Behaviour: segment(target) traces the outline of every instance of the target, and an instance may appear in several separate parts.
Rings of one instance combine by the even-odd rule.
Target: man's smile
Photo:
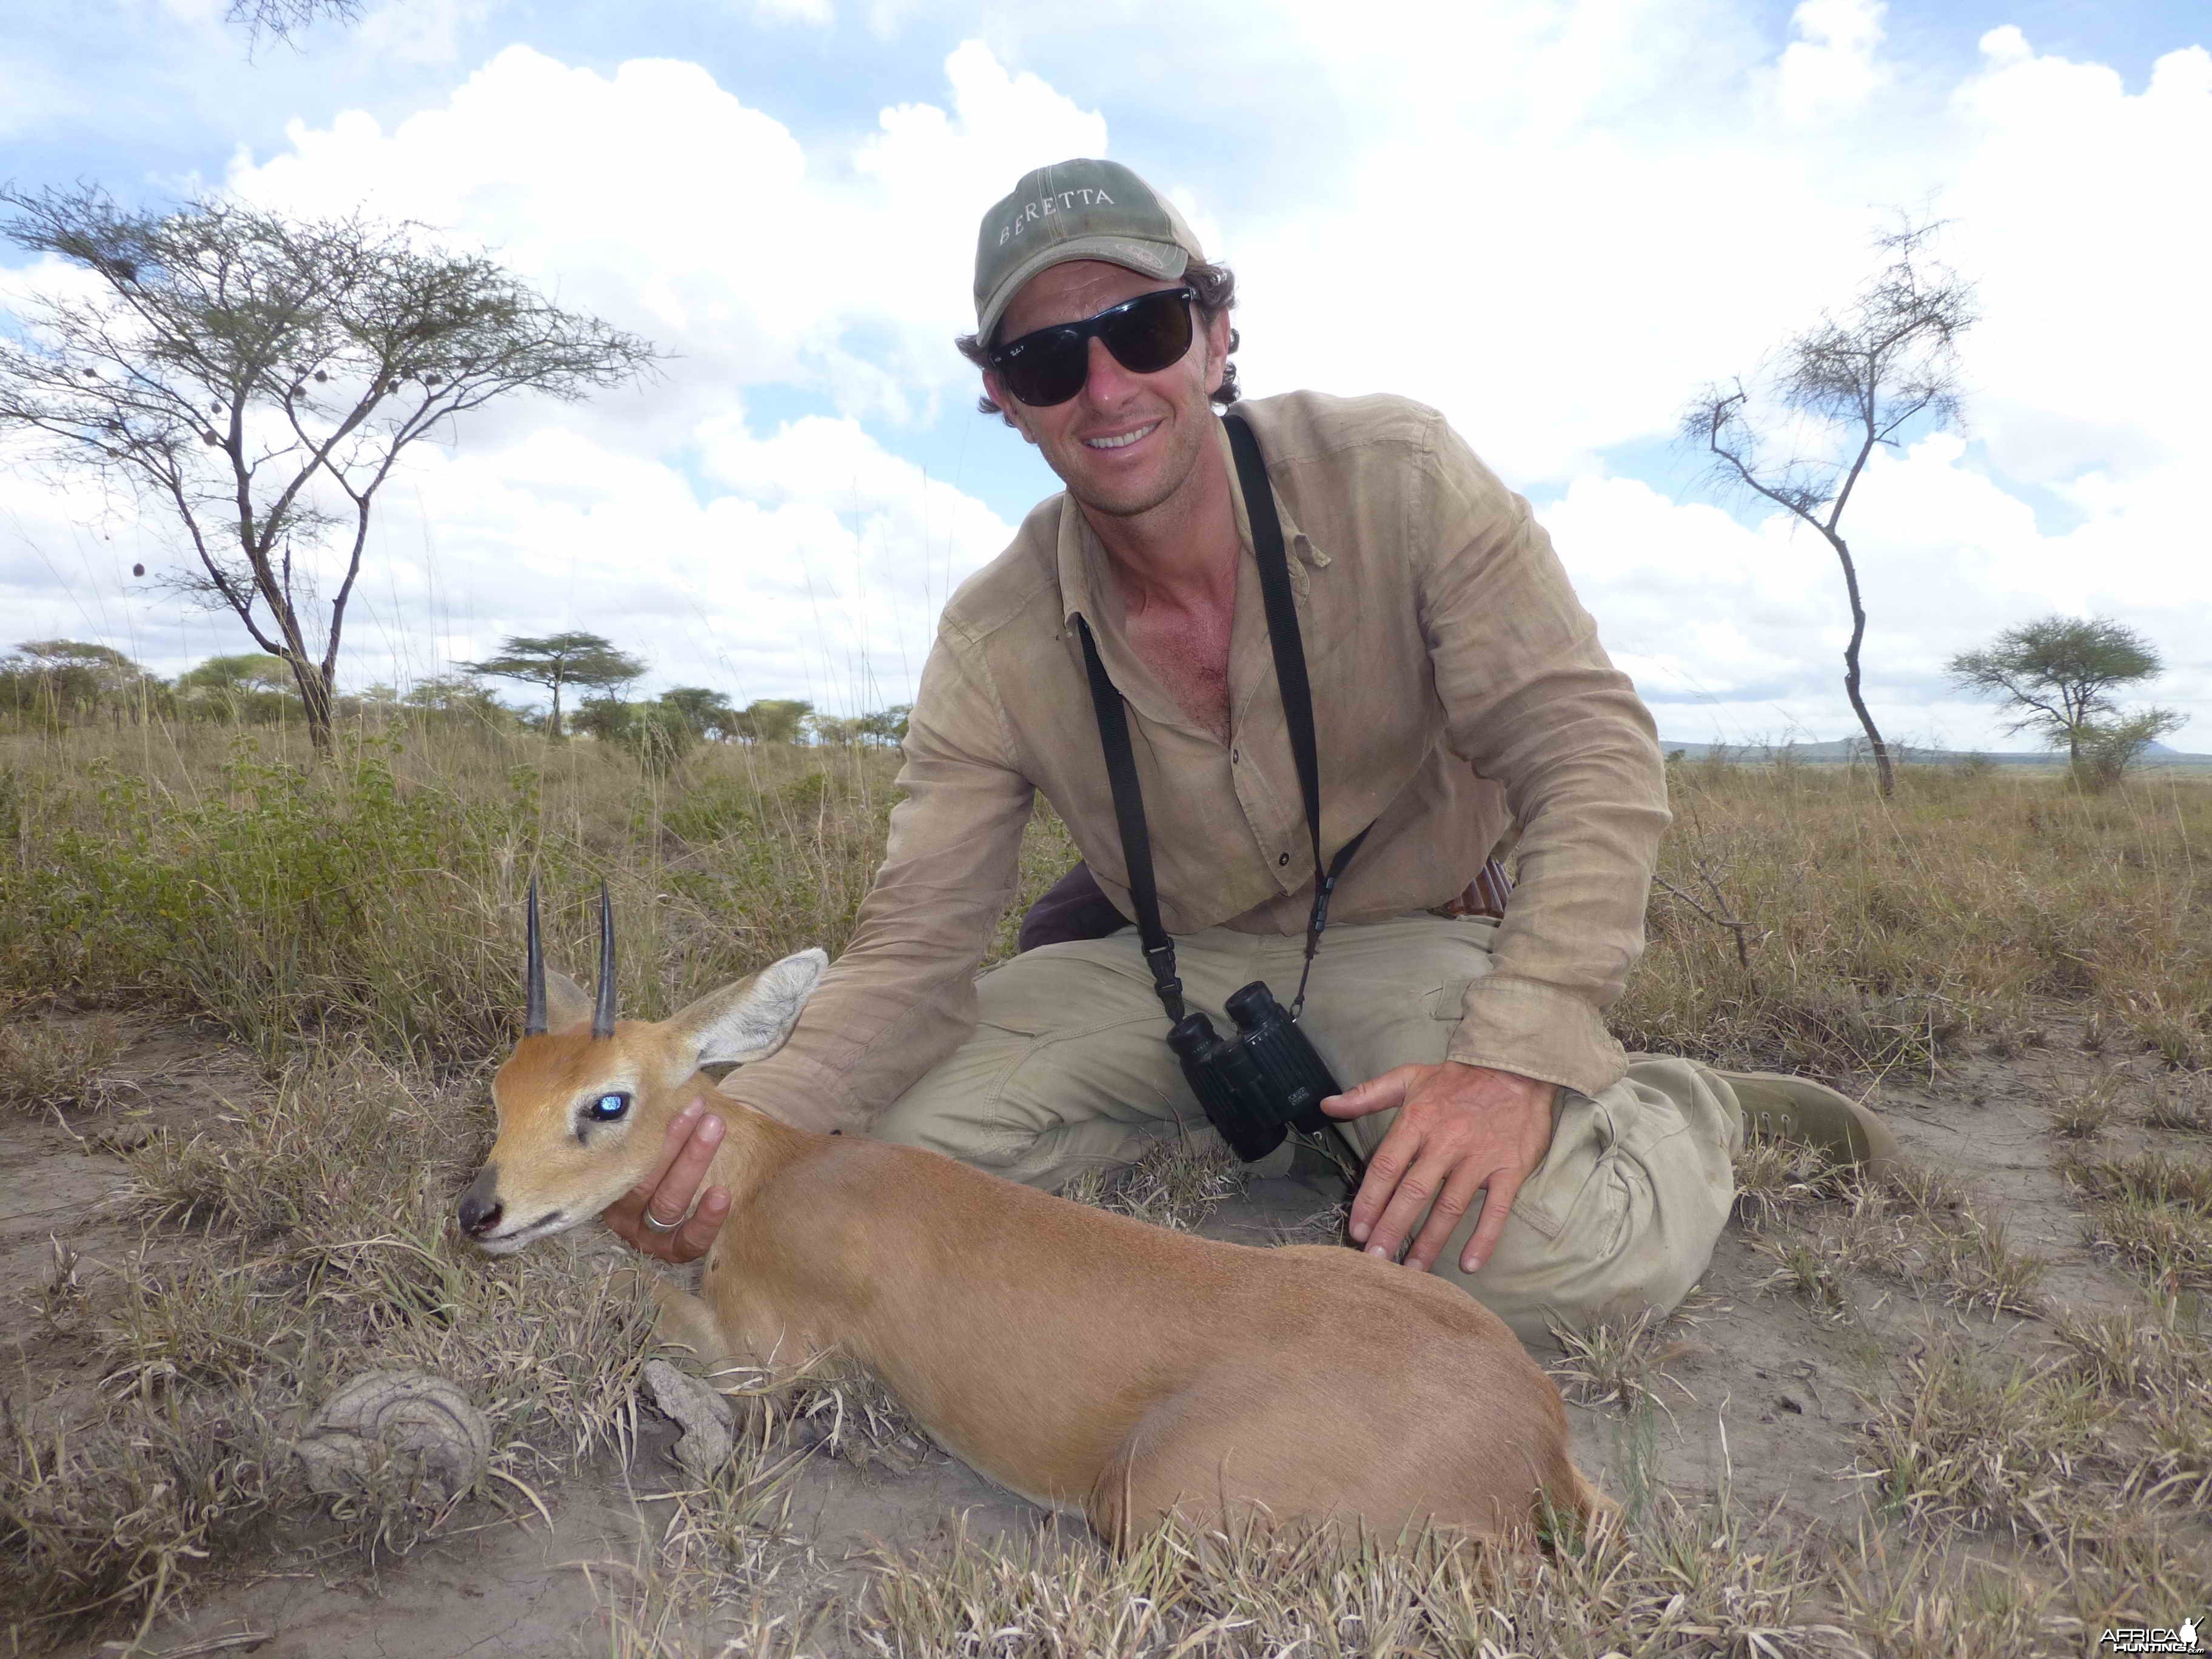
[[[1086,437],[1081,441],[1087,447],[1096,450],[1111,450],[1125,447],[1136,442],[1156,429],[1159,423],[1156,421],[1123,434],[1100,437]]]

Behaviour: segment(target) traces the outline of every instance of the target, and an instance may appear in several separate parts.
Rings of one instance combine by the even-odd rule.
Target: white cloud
[[[462,36],[489,16],[501,0],[389,0],[368,12],[353,28],[351,45],[367,56],[387,56],[404,63],[424,65],[447,65],[459,59]]]
[[[831,0],[754,0],[753,15],[757,20],[770,24],[796,22],[827,28],[835,21],[835,15]]]
[[[1984,39],[1984,65],[1951,100],[1960,151],[1944,210],[1956,220],[1954,255],[1979,276],[1985,316],[1969,342],[1979,423],[2006,472],[2038,482],[2062,481],[2087,468],[2110,468],[2130,476],[2203,454],[2212,438],[2212,415],[2199,391],[2212,367],[2212,333],[2200,324],[2204,271],[2212,268],[2212,216],[2180,206],[2212,197],[2212,55],[2199,46],[2160,58],[2143,91],[2131,95],[2110,68],[2026,54],[2019,42]]]
[[[2186,519],[2187,469],[2212,446],[2212,333],[2198,325],[2203,272],[2212,266],[2212,218],[2176,206],[2212,196],[2212,57],[2198,47],[2167,54],[2133,93],[2111,69],[2038,53],[2016,30],[1993,31],[1964,82],[1896,73],[1885,57],[1879,5],[1814,0],[1795,13],[1796,39],[1770,59],[1705,9],[1592,0],[1578,6],[1464,9],[1401,73],[1385,61],[1409,17],[1336,38],[1331,64],[1358,145],[1343,162],[1348,189],[1271,200],[1229,221],[1243,285],[1247,386],[1403,391],[1437,404],[1510,480],[1558,494],[1584,564],[1663,547],[1668,556],[1586,594],[1622,651],[1676,676],[1654,695],[1706,696],[1757,731],[1795,720],[1825,738],[1850,726],[1837,684],[1843,611],[1832,558],[1817,543],[1775,545],[1780,526],[1724,532],[1725,519],[1603,475],[1599,452],[1664,441],[1684,398],[1705,380],[1753,368],[1771,348],[1844,300],[1869,266],[1882,205],[1932,206],[1952,222],[1942,251],[1980,285],[1984,318],[1965,342],[1972,456],[1939,445],[1875,466],[1846,526],[1868,571],[1870,679],[1892,721],[1990,736],[1985,714],[1945,702],[1944,657],[2039,611],[2101,609],[2142,625],[2176,663],[2155,695],[2212,716],[2212,595],[2203,589],[2204,534]],[[1639,516],[1596,515],[1596,497],[1624,489],[1649,495]],[[1759,608],[1741,647],[1700,628]],[[2212,720],[2178,740],[2212,749]]]
[[[2153,588],[2136,580],[2143,549],[2183,529],[2187,503],[2130,494],[2060,534],[2039,530],[2032,510],[1971,466],[1964,444],[1947,434],[1917,443],[1903,456],[1876,455],[1848,532],[1870,622],[1863,654],[1868,699],[1888,735],[1914,741],[1996,742],[1998,732],[1987,706],[1960,701],[1946,683],[1942,665],[1956,652],[1986,642],[2001,629],[2050,611],[2115,616],[2165,646],[2171,671],[2146,696],[2187,713],[2212,716],[2212,666],[2202,641],[2212,637],[2212,567],[2193,560]],[[1838,559],[1817,535],[1779,514],[1747,526],[1707,504],[1675,502],[1638,480],[1582,477],[1540,513],[1612,651],[1655,706],[1662,732],[1676,738],[1747,741],[1802,732],[1825,738],[1855,728],[1839,689],[1849,619]],[[2203,749],[2208,720],[2178,741]]]
[[[1799,37],[1785,48],[1778,64],[1777,94],[1784,118],[1794,125],[1807,125],[1838,112],[1849,112],[1864,104],[1891,76],[1875,56],[1883,38],[1882,19],[1887,8],[1881,0],[1802,0],[1792,15],[1792,27]]]
[[[828,393],[842,411],[906,423],[933,418],[946,386],[970,377],[948,342],[963,323],[975,219],[1019,171],[1042,161],[1105,145],[1104,123],[1030,76],[1008,73],[985,48],[969,44],[946,59],[951,107],[911,102],[882,110],[876,130],[843,152],[810,158],[783,123],[727,93],[696,64],[633,59],[606,76],[513,46],[466,80],[443,107],[420,111],[387,131],[367,112],[348,112],[321,130],[294,123],[288,152],[260,162],[242,155],[230,170],[229,186],[244,198],[301,210],[338,212],[357,203],[436,227],[459,242],[482,244],[572,302],[645,332],[675,352],[678,399],[655,399],[663,418],[695,419],[733,386],[782,385]]]

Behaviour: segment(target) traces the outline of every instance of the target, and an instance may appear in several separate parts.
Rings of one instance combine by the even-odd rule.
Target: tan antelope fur
[[[925,1151],[795,1129],[749,1108],[702,1076],[701,1065],[760,1058],[781,1044],[827,962],[810,951],[708,995],[664,1023],[618,1022],[560,975],[533,999],[533,1025],[494,1079],[498,1138],[461,1206],[463,1229],[487,1250],[502,1253],[592,1218],[653,1172],[670,1118],[700,1094],[728,1127],[708,1176],[732,1200],[696,1297],[664,1286],[661,1336],[713,1362],[787,1365],[834,1350],[875,1370],[939,1444],[991,1480],[1046,1507],[1083,1516],[1109,1540],[1176,1512],[1206,1525],[1245,1517],[1354,1520],[1387,1534],[1426,1522],[1490,1537],[1529,1534],[1546,1509],[1585,1519],[1601,1503],[1571,1464],[1566,1419],[1556,1389],[1498,1317],[1443,1280],[1340,1247],[1249,1248],[1176,1232],[1050,1196]],[[611,1095],[628,1101],[619,1117],[599,1122]],[[611,937],[603,935],[603,983],[611,988]]]

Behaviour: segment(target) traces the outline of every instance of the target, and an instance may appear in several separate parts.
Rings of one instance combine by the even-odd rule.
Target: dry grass
[[[2143,1123],[2150,1128],[2199,1135],[2212,1135],[2212,1072],[2198,1072],[2178,1074],[2161,1080],[2155,1088],[2151,1103],[2143,1113]]]
[[[2130,1157],[2075,1161],[2067,1170],[2079,1185],[2097,1199],[2115,1201],[2130,1200],[2171,1208],[2194,1216],[2212,1215],[2212,1159],[2152,1151]]]
[[[1818,1149],[1805,1143],[1753,1132],[1747,1135],[1746,1144],[1735,1161],[1735,1218],[1739,1224],[1753,1232],[1769,1229],[1801,1213],[1807,1206],[1841,1194],[1841,1171]]]
[[[2212,1497],[2212,1328],[2206,1327],[2201,1305],[2171,1297],[2154,1298],[2145,1310],[2062,1320],[2056,1334],[2069,1352],[2068,1363],[2105,1397],[2123,1401],[2142,1431],[2136,1444],[2145,1462],[2135,1484],[2157,1501],[2201,1511]]]
[[[93,1110],[113,1104],[117,1086],[110,1071],[129,1042],[119,1024],[112,1016],[96,1015],[71,1024],[51,1019],[35,1024],[19,1019],[0,1025],[0,1109],[41,1115],[63,1109]]]
[[[1879,1659],[2021,1659],[2025,1656],[2075,1656],[2084,1651],[2083,1620],[2069,1608],[2063,1583],[2045,1571],[2001,1565],[1974,1556],[1955,1556],[1923,1542],[1894,1545],[1877,1528],[1863,1528],[1850,1570],[1837,1574],[1837,1591],[1847,1623],[1863,1651]]]
[[[2053,1131],[2063,1139],[2077,1142],[2093,1139],[2113,1126],[2118,1116],[2118,1088],[2117,1079],[2106,1077],[2063,1102],[2053,1112]]]
[[[2003,1630],[2022,1617],[2052,1628],[2096,1631],[2116,1624],[2170,1621],[2212,1580],[2212,1557],[2199,1522],[2212,1487],[2212,1336],[2196,1303],[2167,1297],[2137,1310],[2057,1319],[2056,1352],[2033,1362],[1981,1356],[1955,1337],[1931,1337],[1903,1361],[1894,1388],[1873,1401],[1861,1469],[1878,1504],[1904,1522],[1923,1551],[1957,1562],[1959,1543],[1998,1533],[2027,1553],[1982,1586],[2002,1604],[1986,1609]]]
[[[1195,1230],[1222,1200],[1243,1190],[1249,1177],[1247,1169],[1218,1138],[1173,1136],[1158,1140],[1131,1164],[1121,1168],[1085,1171],[1062,1192],[1066,1198],[1172,1229]]]
[[[1686,1397],[1687,1392],[1664,1368],[1688,1352],[1691,1346],[1675,1328],[1676,1322],[1647,1309],[1633,1316],[1597,1320],[1577,1327],[1552,1325],[1551,1333],[1561,1349],[1562,1358],[1547,1369],[1568,1401],[1586,1405],[1615,1405],[1627,1413],[1646,1404],[1663,1406],[1658,1385],[1669,1382]]]
[[[58,743],[0,737],[0,763],[12,781],[9,854],[0,860],[0,987],[155,1000],[222,1027],[276,1062],[293,1043],[354,1032],[386,1056],[470,1066],[509,1039],[519,1002],[522,891],[533,870],[544,884],[550,953],[571,965],[589,960],[599,881],[610,884],[622,925],[623,1008],[652,1018],[785,953],[813,945],[841,949],[882,854],[896,758],[885,751],[714,744],[667,777],[648,774],[603,746],[456,726],[424,743],[356,736],[335,763],[313,768],[270,733],[233,738],[217,729],[155,724],[132,733],[72,732]],[[1056,823],[1042,816],[1024,876],[1025,892],[1038,892],[1073,860]]]
[[[1972,777],[1936,768],[1903,768],[1895,799],[1885,805],[1839,769],[1688,763],[1668,768],[1678,827],[1662,850],[1660,873],[1682,887],[1696,886],[1700,867],[1716,875],[1732,909],[1757,930],[1748,973],[1738,962],[1734,937],[1662,892],[1650,908],[1650,946],[1613,1020],[1628,1047],[1826,1074],[1918,1072],[1993,1037],[2024,1048],[2053,1009],[2097,1023],[2100,1041],[2185,1066],[2212,1066],[2212,890],[2201,872],[2201,848],[2212,841],[2212,789],[2172,778],[2147,777],[2116,795],[2081,797],[2055,779],[2017,773]]]
[[[1840,1322],[1850,1315],[1855,1304],[1847,1275],[1856,1259],[1849,1237],[1830,1228],[1810,1235],[1778,1241],[1759,1240],[1755,1247],[1776,1264],[1760,1287],[1790,1293],[1825,1318]]]
[[[2153,1150],[2129,1157],[2069,1160],[2063,1168],[2074,1186],[2091,1200],[2088,1240],[2159,1288],[2212,1290],[2212,1160]]]
[[[1648,1523],[1607,1526],[1589,1538],[1547,1552],[1492,1550],[1427,1534],[1383,1540],[1306,1531],[1223,1534],[1170,1524],[1116,1558],[1084,1537],[1052,1530],[984,1541],[961,1529],[946,1552],[884,1554],[857,1591],[757,1581],[714,1607],[664,1560],[607,1579],[608,1652],[623,1659],[723,1659],[723,1656],[874,1653],[897,1659],[954,1655],[1036,1659],[1285,1659],[1290,1656],[1601,1659],[1610,1655],[1893,1659],[2045,1659],[2082,1652],[2085,1633],[2190,1604],[2189,1557],[2162,1553],[2163,1537],[2139,1528],[2096,1554],[2003,1563],[1892,1538],[1866,1518],[1838,1543],[1772,1541],[1730,1520],[1724,1507],[1691,1508],[1662,1498]]]
[[[1764,1287],[1791,1293],[1826,1316],[1840,1322],[1854,1311],[1853,1277],[1865,1275],[1900,1282],[1953,1308],[1998,1314],[2041,1314],[2047,1261],[2013,1247],[2002,1218],[1985,1218],[1986,1204],[1932,1170],[1910,1168],[1882,1181],[1868,1180],[1856,1170],[1825,1166],[1815,1153],[1778,1153],[1775,1143],[1753,1142],[1745,1152],[1753,1179],[1765,1184],[1752,1189],[1753,1212],[1765,1218],[1753,1248],[1775,1263]],[[1773,1218],[1786,1212],[1800,1224],[1786,1231],[1775,1230]]]
[[[568,1565],[585,1575],[605,1626],[598,1639],[580,1638],[584,1648],[618,1659],[686,1659],[691,1655],[757,1656],[822,1651],[806,1644],[823,1623],[832,1604],[818,1592],[823,1566],[791,1515],[797,1477],[813,1449],[785,1446],[767,1416],[756,1413],[745,1419],[731,1458],[704,1481],[633,1490],[641,1536],[630,1559],[579,1560]]]
[[[798,1369],[776,1371],[735,1366],[713,1370],[707,1380],[743,1410],[748,1431],[767,1443],[819,1451],[860,1468],[880,1464],[894,1469],[907,1469],[931,1454],[928,1438],[904,1407],[873,1372],[835,1353],[819,1356]]]
[[[2015,1364],[1998,1376],[1989,1373],[1970,1351],[1951,1341],[1933,1340],[1904,1360],[1896,1392],[1876,1402],[1867,1428],[1872,1444],[1867,1458],[1882,1502],[1925,1536],[2002,1528],[2036,1542],[2053,1542],[2092,1516],[2113,1496],[2106,1458],[2121,1406],[2074,1368]]]
[[[886,1559],[853,1611],[856,1633],[870,1650],[891,1656],[988,1653],[1013,1659],[1119,1659],[1122,1656],[1350,1656],[1667,1653],[1809,1654],[1839,1650],[1844,1634],[1822,1616],[1820,1571],[1790,1545],[1755,1545],[1716,1515],[1670,1504],[1638,1534],[1614,1527],[1547,1553],[1489,1549],[1427,1534],[1384,1540],[1313,1532],[1215,1534],[1170,1525],[1114,1558],[1085,1540],[1047,1535],[985,1547],[962,1537],[945,1560]]]
[[[896,757],[886,752],[709,744],[672,776],[651,775],[605,746],[456,726],[415,741],[359,738],[341,763],[307,770],[277,741],[157,724],[121,736],[87,730],[54,739],[0,737],[0,765],[10,769],[10,857],[0,861],[0,986],[159,997],[223,1024],[272,1055],[294,1038],[356,1030],[383,1052],[471,1062],[507,1036],[515,996],[521,886],[533,867],[545,877],[556,954],[581,959],[598,878],[608,878],[625,921],[624,1005],[651,1015],[793,948],[842,946],[880,854]],[[1680,823],[1661,868],[1680,887],[1707,870],[1756,930],[1747,972],[1728,933],[1662,892],[1651,907],[1650,951],[1613,1019],[1631,1048],[1825,1073],[1923,1070],[1972,1042],[2032,1042],[2055,1008],[2114,1043],[2185,1066],[2212,1066],[2212,903],[2192,850],[2212,841],[2212,789],[2154,775],[2104,797],[2079,797],[2055,777],[1905,768],[1892,803],[1838,769],[1692,764],[1670,769]],[[1043,813],[1025,852],[1021,897],[1040,892],[1073,858],[1060,827]],[[996,951],[1012,947],[1012,912]]]

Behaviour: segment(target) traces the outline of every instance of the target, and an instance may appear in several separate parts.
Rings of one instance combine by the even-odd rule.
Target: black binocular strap
[[[1084,650],[1091,698],[1100,733],[1143,953],[1154,977],[1154,988],[1171,1024],[1182,1021],[1185,1012],[1181,984],[1176,972],[1174,946],[1162,923],[1146,824],[1123,701],[1104,668],[1087,621],[1079,614],[1077,624]]]
[[[1373,826],[1371,823],[1346,842],[1323,869],[1316,739],[1310,690],[1282,532],[1264,459],[1247,422],[1233,410],[1224,416],[1250,524],[1281,702],[1308,823],[1314,866],[1315,893],[1298,992],[1291,1006],[1293,1019],[1300,1012],[1334,885]]]

